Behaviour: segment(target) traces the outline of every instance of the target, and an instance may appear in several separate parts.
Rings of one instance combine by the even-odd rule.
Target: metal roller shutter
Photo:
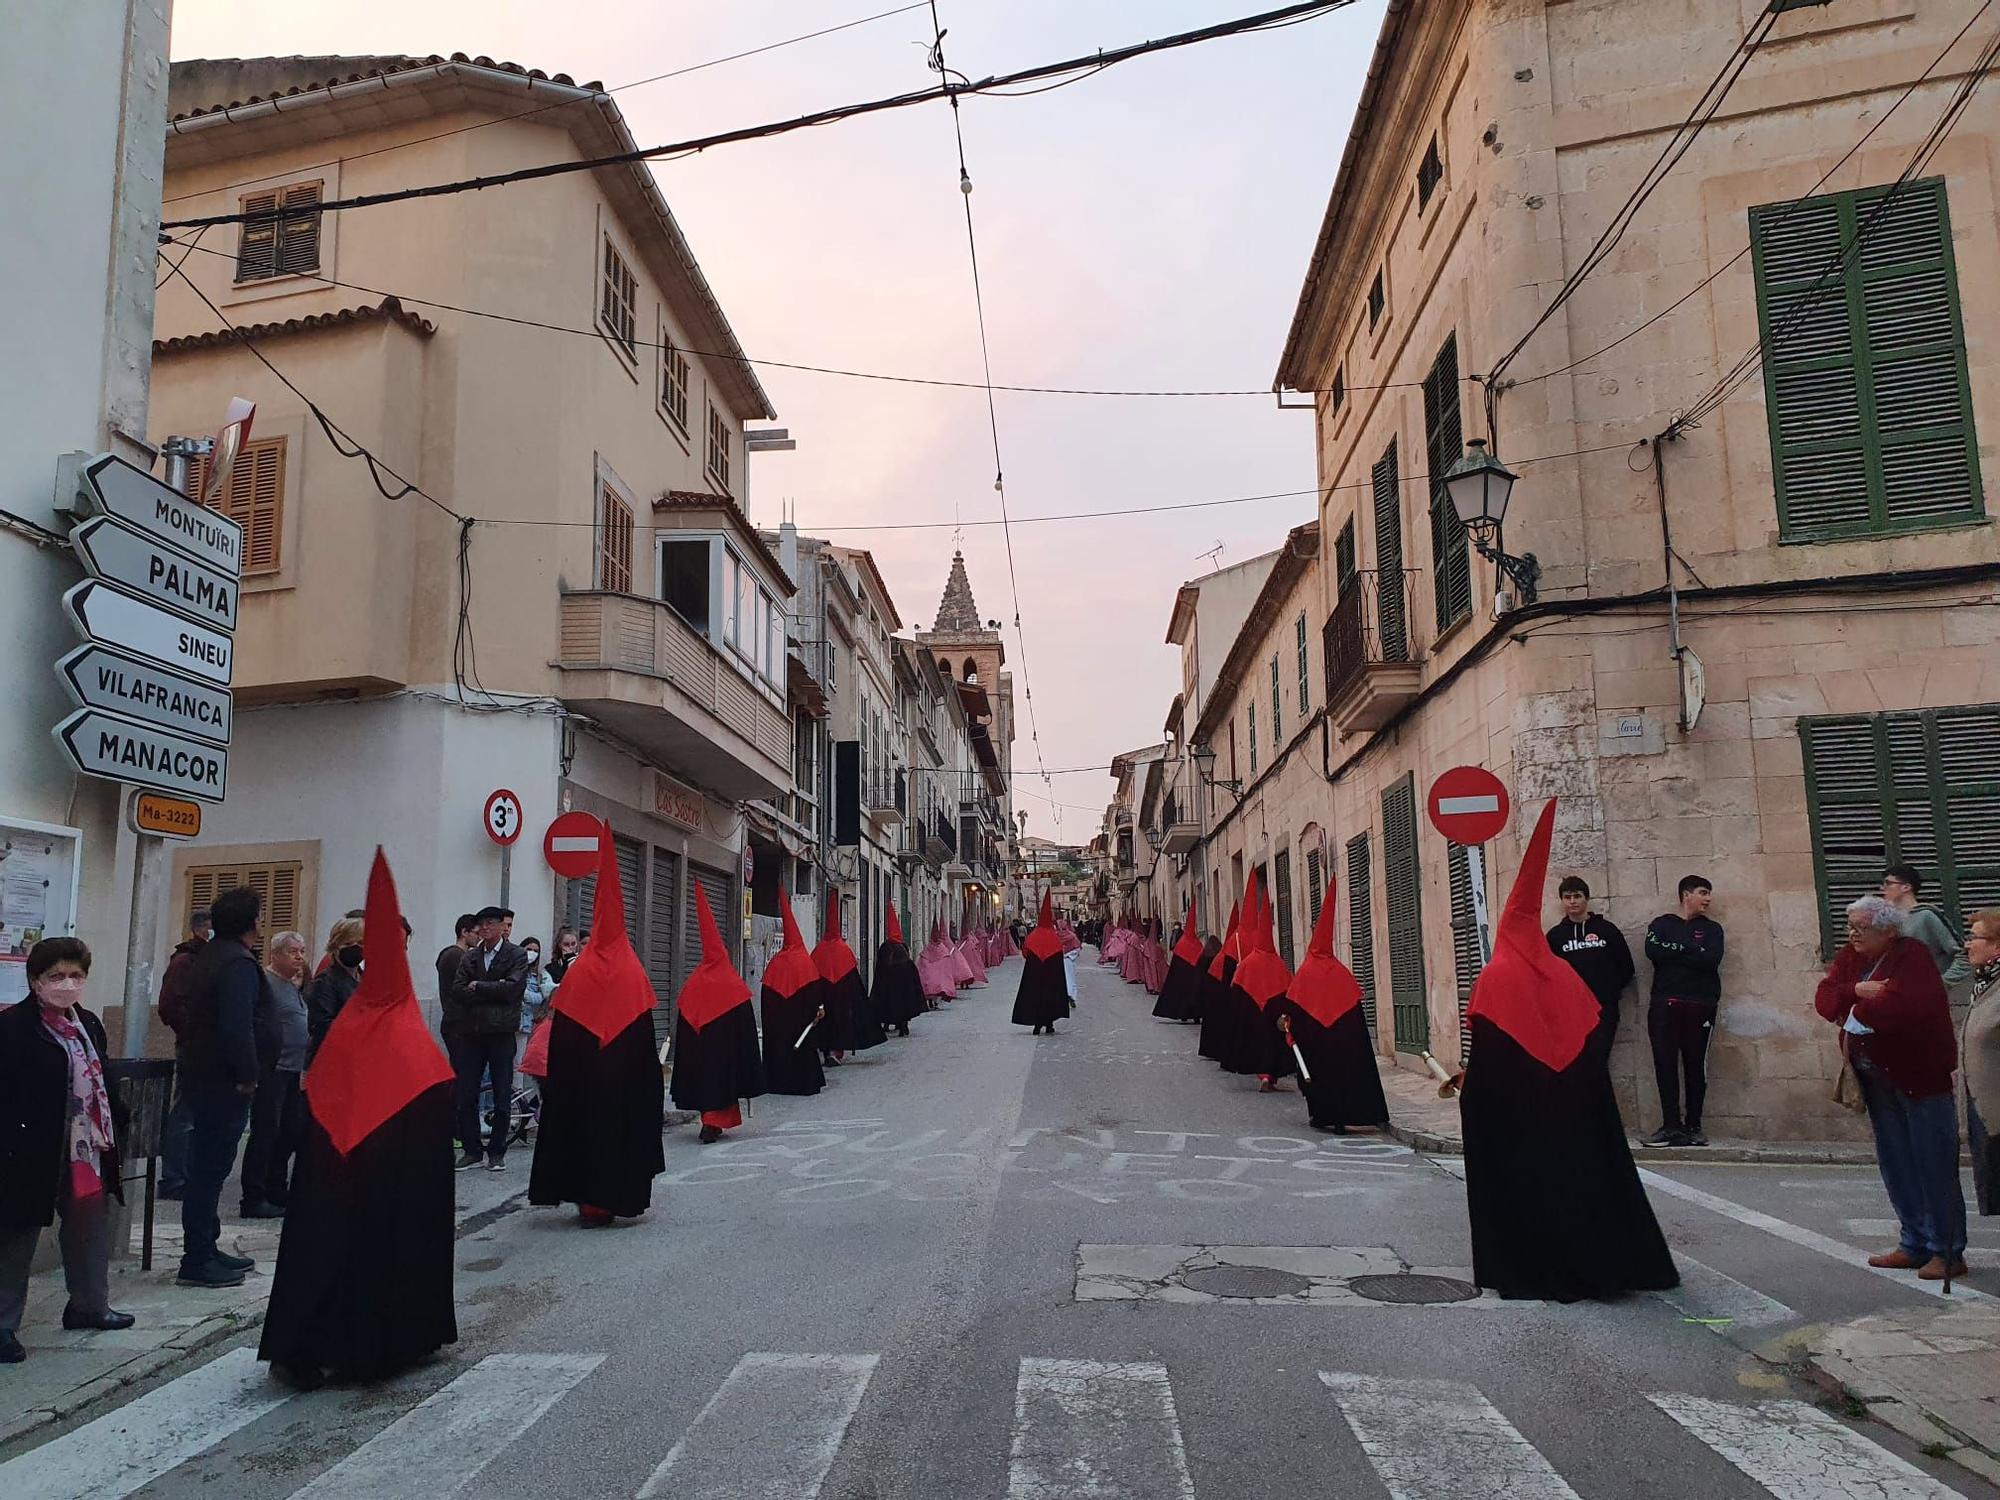
[[[1457,994],[1461,1031],[1460,1066],[1469,1064],[1471,1043],[1467,1013],[1474,984],[1483,964],[1473,899],[1469,856],[1466,846],[1453,842],[1447,842],[1451,921]]]
[[[651,880],[648,892],[645,946],[642,951],[646,971],[655,993],[655,1021],[661,1040],[672,1035],[672,1011],[676,990],[674,960],[679,945],[674,941],[678,925],[678,856],[657,846],[652,849]]]
[[[740,914],[734,902],[735,882],[731,874],[689,860],[684,867],[690,885],[682,916],[680,981],[685,982],[686,977],[702,959],[702,948],[698,910],[693,891],[698,888],[705,893],[732,962],[740,963]]]

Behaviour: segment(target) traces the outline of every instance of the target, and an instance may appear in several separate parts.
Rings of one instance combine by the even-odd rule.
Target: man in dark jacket
[[[501,907],[489,906],[477,913],[479,943],[462,955],[449,995],[443,1006],[442,1032],[456,1078],[457,1131],[462,1150],[456,1169],[467,1170],[481,1165],[480,1091],[483,1077],[490,1077],[494,1102],[493,1121],[487,1136],[484,1163],[490,1171],[504,1171],[515,1055],[522,1003],[531,962],[526,952],[503,937],[507,914]]]
[[[1648,1023],[1663,1117],[1661,1128],[1641,1143],[1648,1146],[1707,1146],[1700,1124],[1706,1089],[1705,1063],[1720,1000],[1719,968],[1725,951],[1723,927],[1706,915],[1713,895],[1709,879],[1691,874],[1679,882],[1680,909],[1657,917],[1648,927],[1644,950],[1655,968]],[[1681,1080],[1685,1071],[1686,1111],[1681,1109]]]
[[[211,914],[205,906],[191,911],[187,937],[175,947],[164,970],[158,994],[158,1012],[163,1021],[177,1036],[185,1020],[189,980],[195,959],[211,936]],[[178,1201],[184,1188],[190,1119],[183,1091],[177,1081],[173,1101],[163,1126],[158,1192],[161,1198]]]
[[[184,1247],[178,1280],[185,1285],[220,1287],[239,1285],[255,1261],[220,1251],[220,1193],[233,1168],[260,1074],[254,1022],[264,987],[264,974],[253,948],[260,938],[261,897],[249,888],[222,892],[211,905],[214,935],[193,962],[185,1021],[177,1037],[177,1058],[192,1121],[182,1208]]]
[[[455,941],[440,951],[435,962],[441,1013],[450,1002],[452,990],[456,986],[458,969],[466,952],[478,944],[479,923],[476,914],[468,913],[460,915],[455,924]]]
[[[1592,1034],[1586,1049],[1607,1064],[1617,1028],[1622,993],[1634,976],[1635,966],[1622,931],[1606,918],[1589,912],[1590,889],[1584,880],[1572,874],[1561,881],[1558,891],[1565,918],[1545,934],[1550,948],[1579,974],[1600,1006],[1600,1019]]]

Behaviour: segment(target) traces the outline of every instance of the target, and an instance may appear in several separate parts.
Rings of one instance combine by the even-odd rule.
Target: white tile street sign
[[[52,732],[79,770],[86,774],[218,803],[225,799],[227,751],[96,709],[81,709],[61,720]]]
[[[103,512],[233,578],[240,577],[243,554],[242,528],[233,520],[192,501],[140,469],[112,455],[101,455],[85,465],[82,478],[95,505]]]
[[[160,728],[227,746],[231,736],[233,703],[229,690],[214,687],[94,643],[77,647],[58,660],[57,669],[73,701],[80,707],[109,710]]]
[[[238,620],[239,586],[236,577],[200,564],[175,547],[165,545],[126,523],[106,515],[90,519],[71,532],[71,542],[90,573],[218,630],[233,633]]]
[[[229,636],[194,623],[101,580],[87,580],[71,587],[63,596],[63,608],[86,639],[107,645],[154,663],[191,674],[225,688],[231,680],[234,644]]]

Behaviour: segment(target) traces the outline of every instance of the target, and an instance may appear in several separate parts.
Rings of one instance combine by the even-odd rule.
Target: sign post
[[[507,907],[510,898],[512,846],[519,838],[523,824],[522,807],[519,799],[512,791],[497,788],[485,801],[482,819],[486,834],[500,847],[500,881],[499,904]]]

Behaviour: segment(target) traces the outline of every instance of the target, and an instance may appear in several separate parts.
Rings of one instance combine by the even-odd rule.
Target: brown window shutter
[[[279,437],[252,441],[239,456],[225,491],[211,507],[238,523],[245,530],[242,571],[245,576],[276,573],[280,567],[284,480],[287,438]],[[191,472],[191,489],[197,497],[206,489],[212,461],[207,455],[195,460]]]
[[[249,216],[240,227],[236,280],[240,282],[268,278],[276,274],[278,226],[276,215],[278,204],[276,192],[248,195],[241,200],[242,213]]]
[[[318,209],[321,198],[321,183],[291,185],[283,190],[283,214],[277,226],[276,275],[310,274],[319,270],[321,216]]]
[[[632,591],[634,533],[634,518],[631,509],[609,487],[600,490],[599,587],[609,591],[627,593]]]

